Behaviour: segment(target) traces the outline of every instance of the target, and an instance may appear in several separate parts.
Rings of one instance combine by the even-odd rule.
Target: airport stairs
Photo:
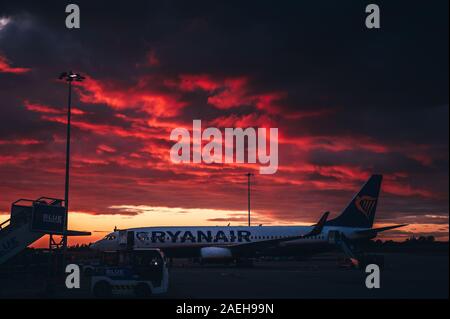
[[[0,265],[4,263],[19,253],[24,249],[45,235],[45,233],[33,231],[31,229],[31,225],[33,209],[33,205],[36,203],[44,203],[48,205],[62,206],[62,200],[42,197],[36,200],[20,199],[12,204],[10,219],[7,220],[0,224]]]
[[[337,238],[336,239],[335,243],[344,253],[357,267],[361,266],[361,262],[365,259],[365,255],[363,251],[356,246],[354,245],[342,234],[342,235]]]

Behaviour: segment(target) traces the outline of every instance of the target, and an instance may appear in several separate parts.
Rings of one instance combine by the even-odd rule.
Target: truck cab
[[[99,265],[93,268],[91,280],[91,290],[96,297],[105,298],[111,297],[114,295],[132,295],[139,298],[167,292],[169,281],[169,276],[164,254],[158,249],[133,249],[135,250],[113,251],[102,253]]]

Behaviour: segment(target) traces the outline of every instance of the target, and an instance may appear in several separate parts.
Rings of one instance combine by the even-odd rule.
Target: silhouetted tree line
[[[398,252],[437,252],[444,251],[448,252],[448,242],[436,241],[435,237],[430,235],[431,236],[412,236],[403,241],[399,242],[400,241],[386,240],[384,241],[380,239],[370,241],[366,243],[362,244],[363,248],[371,250],[377,250],[387,252],[391,251]]]

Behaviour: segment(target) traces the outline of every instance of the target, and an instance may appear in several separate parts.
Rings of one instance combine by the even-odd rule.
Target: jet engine
[[[201,248],[200,253],[201,258],[204,260],[218,260],[231,259],[233,258],[231,250],[227,248],[217,247],[203,247],[205,248]]]

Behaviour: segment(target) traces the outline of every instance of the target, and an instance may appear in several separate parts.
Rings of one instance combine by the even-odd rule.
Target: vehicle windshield
[[[133,261],[135,265],[140,266],[146,266],[159,267],[163,265],[164,261],[161,255],[158,251],[143,251],[141,252],[135,252]]]

